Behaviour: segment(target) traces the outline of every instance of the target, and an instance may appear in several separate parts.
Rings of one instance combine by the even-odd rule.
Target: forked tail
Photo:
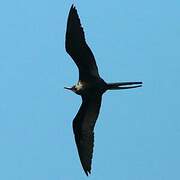
[[[126,89],[128,89],[140,87],[142,86],[142,82],[122,82],[118,83],[108,83],[107,85],[107,89],[110,90]]]

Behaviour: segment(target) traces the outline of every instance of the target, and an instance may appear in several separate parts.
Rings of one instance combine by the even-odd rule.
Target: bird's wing
[[[82,166],[87,176],[91,171],[91,167],[93,151],[94,139],[94,128],[99,112],[100,109],[102,96],[100,95],[95,96],[97,97],[86,97],[81,99],[83,100],[80,108],[76,116],[73,121],[73,129],[75,137],[76,144],[77,146],[78,152]]]
[[[65,43],[65,47],[67,52],[72,58],[76,64],[79,70],[79,80],[88,81],[89,79],[93,79],[95,77],[99,77],[98,69],[96,64],[94,56],[92,52],[87,44],[85,40],[85,37],[83,29],[81,25],[80,19],[79,19],[76,8],[72,5],[71,9],[70,10],[67,23],[66,38]]]

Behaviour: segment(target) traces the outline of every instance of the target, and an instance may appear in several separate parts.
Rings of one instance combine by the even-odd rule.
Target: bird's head
[[[75,85],[71,87],[64,87],[65,89],[70,90],[74,92],[76,92],[76,88]]]

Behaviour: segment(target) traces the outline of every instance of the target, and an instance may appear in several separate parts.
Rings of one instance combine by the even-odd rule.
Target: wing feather
[[[91,168],[93,152],[94,140],[94,128],[99,112],[100,109],[102,96],[98,95],[99,96],[91,97],[86,97],[81,99],[83,100],[80,108],[76,116],[73,121],[73,129],[75,137],[76,144],[77,146],[78,152],[82,166],[87,176],[90,172],[91,174]]]
[[[72,5],[71,9],[70,10],[67,23],[66,38],[65,43],[65,47],[67,52],[72,58],[76,64],[79,70],[79,80],[88,81],[86,80],[91,79],[95,77],[99,77],[98,69],[96,64],[94,56],[91,50],[87,44],[85,40],[85,36],[84,33],[76,8]]]

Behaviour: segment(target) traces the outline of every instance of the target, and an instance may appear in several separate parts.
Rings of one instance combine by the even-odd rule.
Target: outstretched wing
[[[87,176],[88,176],[88,173],[91,173],[91,166],[93,153],[94,137],[94,128],[99,112],[100,109],[102,96],[100,95],[98,95],[94,97],[83,97],[81,106],[76,116],[73,121],[73,129],[75,137],[76,144],[77,146],[78,152],[82,166]]]
[[[95,77],[99,77],[98,69],[96,64],[94,56],[92,52],[88,46],[85,40],[85,37],[83,29],[81,25],[80,20],[78,16],[76,8],[72,4],[72,6],[70,10],[67,23],[66,38],[65,43],[65,47],[67,52],[72,58],[76,64],[79,70],[79,80],[87,81],[92,79]]]

